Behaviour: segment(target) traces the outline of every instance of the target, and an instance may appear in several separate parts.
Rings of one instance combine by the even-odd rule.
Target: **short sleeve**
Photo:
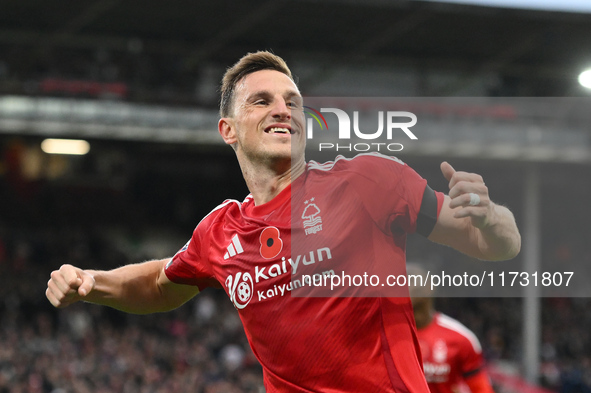
[[[211,286],[216,286],[217,282],[211,272],[210,262],[202,256],[202,251],[208,239],[203,235],[205,231],[201,222],[194,231],[191,238],[171,259],[165,267],[165,273],[169,280],[176,283],[181,284],[198,286],[200,290],[204,289]]]

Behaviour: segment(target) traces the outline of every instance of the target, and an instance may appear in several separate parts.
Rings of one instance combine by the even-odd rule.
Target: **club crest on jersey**
[[[245,308],[253,297],[254,286],[251,274],[239,272],[234,275],[229,275],[225,282],[226,287],[228,288],[229,296],[232,302],[237,309],[241,309]]]
[[[447,347],[444,341],[442,340],[438,340],[434,343],[433,348],[433,359],[435,362],[442,363],[446,361],[447,359]]]
[[[279,230],[275,227],[270,226],[263,229],[259,238],[260,244],[260,254],[263,258],[268,259],[274,258],[279,255],[283,248],[283,240],[281,239]]]
[[[314,197],[309,200],[307,200],[304,202],[306,206],[302,214],[303,224],[305,231],[305,235],[314,234],[322,230],[322,219],[320,216],[320,210],[318,206],[314,202]]]

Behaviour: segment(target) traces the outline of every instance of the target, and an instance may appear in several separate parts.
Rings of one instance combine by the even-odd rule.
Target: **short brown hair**
[[[262,70],[275,70],[283,73],[293,80],[291,72],[285,61],[280,57],[267,51],[259,51],[254,53],[249,53],[241,58],[239,61],[226,71],[222,80],[221,88],[220,113],[220,117],[228,117],[232,111],[233,98],[236,85],[242,79],[249,74]]]

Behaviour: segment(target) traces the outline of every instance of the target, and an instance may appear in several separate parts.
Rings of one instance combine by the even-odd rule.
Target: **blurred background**
[[[170,256],[183,246],[202,217],[226,198],[242,200],[248,194],[232,149],[223,144],[217,133],[218,83],[224,71],[248,51],[271,50],[288,61],[303,93],[310,96],[475,97],[475,104],[435,110],[424,103],[417,107],[419,120],[431,124],[416,144],[396,154],[419,172],[436,189],[447,190],[438,163],[448,159],[457,169],[482,173],[494,200],[512,208],[525,241],[515,265],[531,269],[575,270],[579,281],[590,277],[583,268],[591,263],[591,207],[591,89],[587,69],[591,69],[591,8],[588,1],[483,1],[479,6],[467,1],[318,0],[245,2],[176,0],[172,2],[101,0],[76,1],[2,0],[0,16],[0,392],[263,392],[261,369],[249,348],[236,312],[223,291],[208,290],[173,313],[136,317],[102,307],[80,304],[57,312],[43,295],[50,272],[66,262],[85,268],[111,269],[126,263]],[[591,392],[591,302],[587,296],[543,297],[532,287],[511,298],[438,298],[436,308],[460,320],[480,338],[497,392]],[[411,236],[408,251],[410,260],[443,263],[466,258]],[[510,116],[491,109],[486,98],[524,97],[517,106],[509,99]],[[57,137],[80,141],[67,152],[46,141]]]

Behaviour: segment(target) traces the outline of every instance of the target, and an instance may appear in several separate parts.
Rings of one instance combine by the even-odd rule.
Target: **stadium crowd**
[[[83,249],[90,250],[93,239],[81,237],[75,242],[70,238],[60,243],[44,244],[39,238],[52,239],[51,233],[23,233],[17,235],[3,231],[0,243],[0,284],[3,302],[0,306],[0,392],[155,392],[188,391],[213,393],[218,392],[263,392],[261,369],[249,348],[238,317],[228,299],[206,291],[193,302],[169,314],[142,316],[129,315],[106,308],[79,304],[64,310],[53,310],[44,303],[42,287],[47,273],[42,266],[55,258],[57,254],[68,255],[67,262],[86,257]],[[106,247],[95,258],[109,258],[117,253]],[[78,248],[78,252],[69,253],[69,245]]]
[[[249,348],[236,312],[222,291],[209,289],[192,301],[171,313],[142,316],[129,315],[104,307],[79,304],[63,310],[53,310],[43,295],[48,272],[55,265],[64,262],[86,265],[102,260],[114,265],[124,261],[125,256],[112,245],[99,237],[78,231],[63,232],[57,237],[54,229],[11,230],[2,228],[0,235],[0,393],[32,392],[55,393],[78,392],[151,392],[190,391],[208,393],[263,392],[261,369]],[[591,301],[586,298],[551,298],[543,300],[542,384],[561,393],[591,392],[591,336],[587,327],[591,325]],[[521,353],[521,299],[509,298],[443,298],[436,301],[438,309],[462,321],[480,337],[488,364],[508,363],[519,364]]]

